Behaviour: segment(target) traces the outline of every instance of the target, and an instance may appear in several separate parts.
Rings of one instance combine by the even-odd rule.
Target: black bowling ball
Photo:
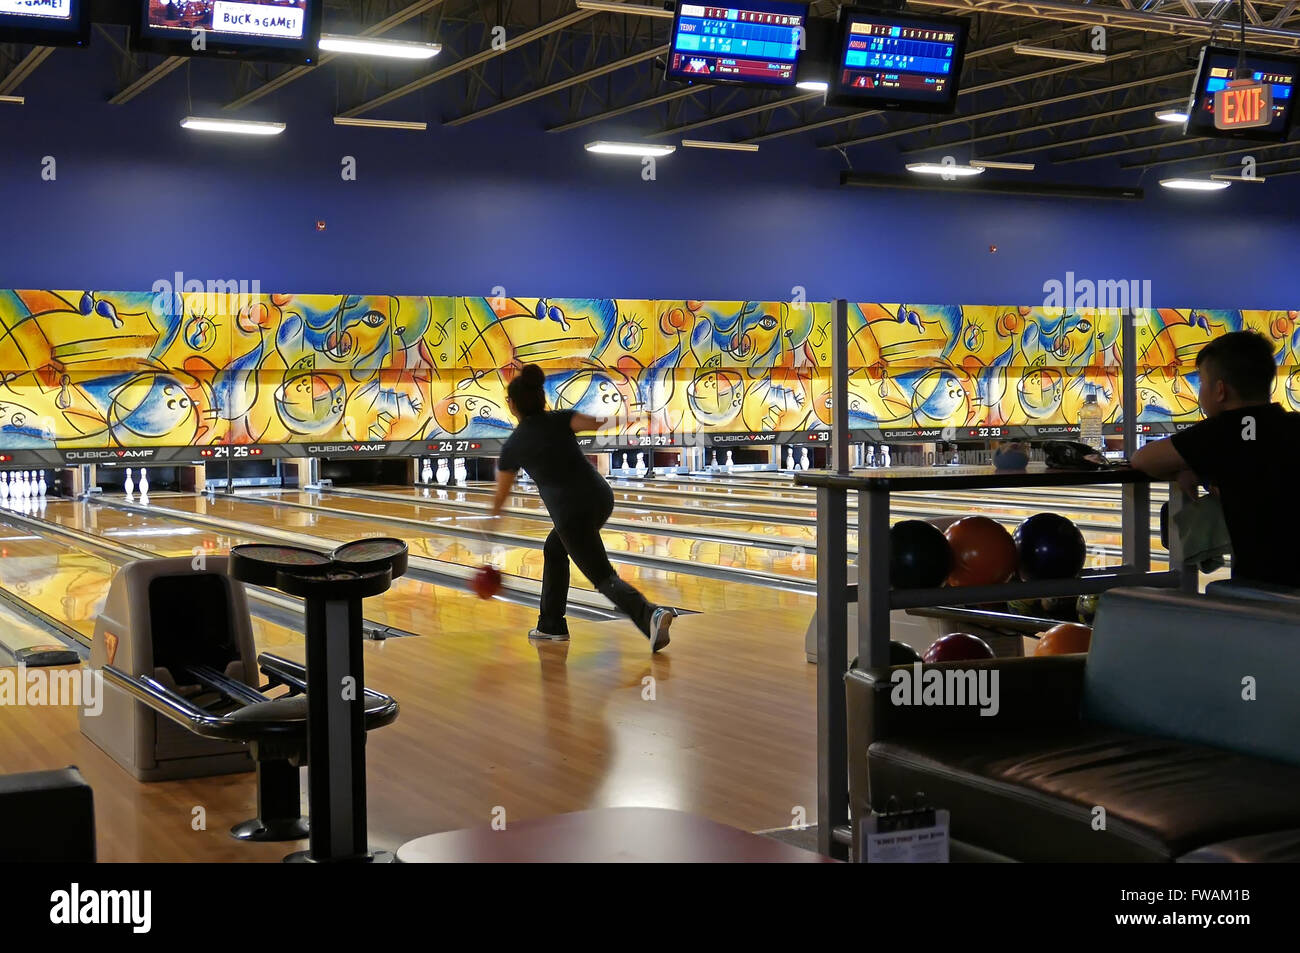
[[[902,589],[939,587],[949,575],[952,562],[951,548],[943,532],[929,522],[918,520],[906,520],[895,524],[890,531],[891,562],[890,579],[892,587]]]

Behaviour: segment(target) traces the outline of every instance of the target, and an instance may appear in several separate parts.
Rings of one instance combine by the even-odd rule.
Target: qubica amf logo
[[[995,716],[999,710],[999,673],[997,669],[983,668],[925,668],[922,663],[916,662],[909,668],[896,668],[891,673],[891,702],[898,706],[964,706],[979,707],[981,716]]]
[[[1126,311],[1152,308],[1151,281],[1138,279],[1077,279],[1074,272],[1067,272],[1064,281],[1052,279],[1043,284],[1043,309],[1055,309],[1070,313],[1085,310],[1111,310]]]

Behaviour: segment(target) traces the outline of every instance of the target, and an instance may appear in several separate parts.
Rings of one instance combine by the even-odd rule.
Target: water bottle
[[[1097,402],[1097,397],[1095,393],[1090,393],[1085,397],[1085,402],[1079,412],[1080,442],[1092,447],[1099,452],[1104,451],[1104,442],[1102,434],[1102,424],[1103,410]]]

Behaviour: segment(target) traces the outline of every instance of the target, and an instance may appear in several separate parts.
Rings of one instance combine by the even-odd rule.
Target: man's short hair
[[[1265,337],[1254,331],[1241,331],[1227,334],[1213,340],[1199,351],[1196,362],[1198,370],[1212,379],[1222,380],[1240,400],[1267,402],[1270,398],[1277,371],[1273,356],[1273,345]]]

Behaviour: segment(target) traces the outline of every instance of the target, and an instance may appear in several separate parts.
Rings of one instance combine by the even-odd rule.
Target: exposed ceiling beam
[[[337,114],[342,117],[349,118],[371,111],[456,74],[463,72],[513,50],[596,15],[596,11],[578,10],[513,38],[502,51],[490,48],[467,57],[446,68],[412,81],[398,88]]]
[[[1137,30],[1193,39],[1206,39],[1213,35],[1222,35],[1226,24],[1222,21],[1190,16],[1128,9],[1105,2],[1071,2],[1067,0],[910,0],[915,5],[968,13],[982,13],[1102,26],[1109,28]],[[1247,25],[1246,34],[1248,44],[1300,51],[1300,33],[1275,26]]]
[[[28,53],[0,83],[0,95],[12,93],[54,50],[50,47],[34,47]]]
[[[1196,153],[1175,158],[1158,159],[1150,161],[1121,164],[1122,169],[1148,169],[1183,162],[1195,161],[1199,159],[1215,159],[1225,156],[1256,153],[1288,148],[1300,148],[1300,143],[1294,142],[1267,144],[1262,143],[1226,151],[1216,151],[1205,153]],[[1211,140],[1204,138],[1186,139],[1184,142],[1147,147],[1148,149],[1167,148],[1201,142],[1215,141],[1225,144],[1222,140]]]
[[[126,103],[180,67],[188,62],[189,57],[171,56],[139,76],[132,82],[109,99],[109,104],[118,105]]]
[[[668,45],[661,45],[556,82],[521,95],[492,105],[446,122],[445,126],[459,126],[480,118],[526,103],[579,84],[590,81],[624,68],[636,65],[650,59],[668,54]]]
[[[225,105],[223,110],[236,110],[288,85],[309,73],[316,66],[296,66],[280,74],[267,82]],[[365,36],[375,36],[389,31],[400,25],[437,7],[446,0],[416,0],[418,1],[405,7],[379,22],[364,28],[354,35]],[[317,66],[323,66],[344,54],[323,53],[318,61]]]
[[[548,128],[547,132],[562,132],[603,121],[648,107],[661,104],[705,92],[708,88],[696,85],[672,90],[663,94],[623,106],[613,108],[592,116]]]

